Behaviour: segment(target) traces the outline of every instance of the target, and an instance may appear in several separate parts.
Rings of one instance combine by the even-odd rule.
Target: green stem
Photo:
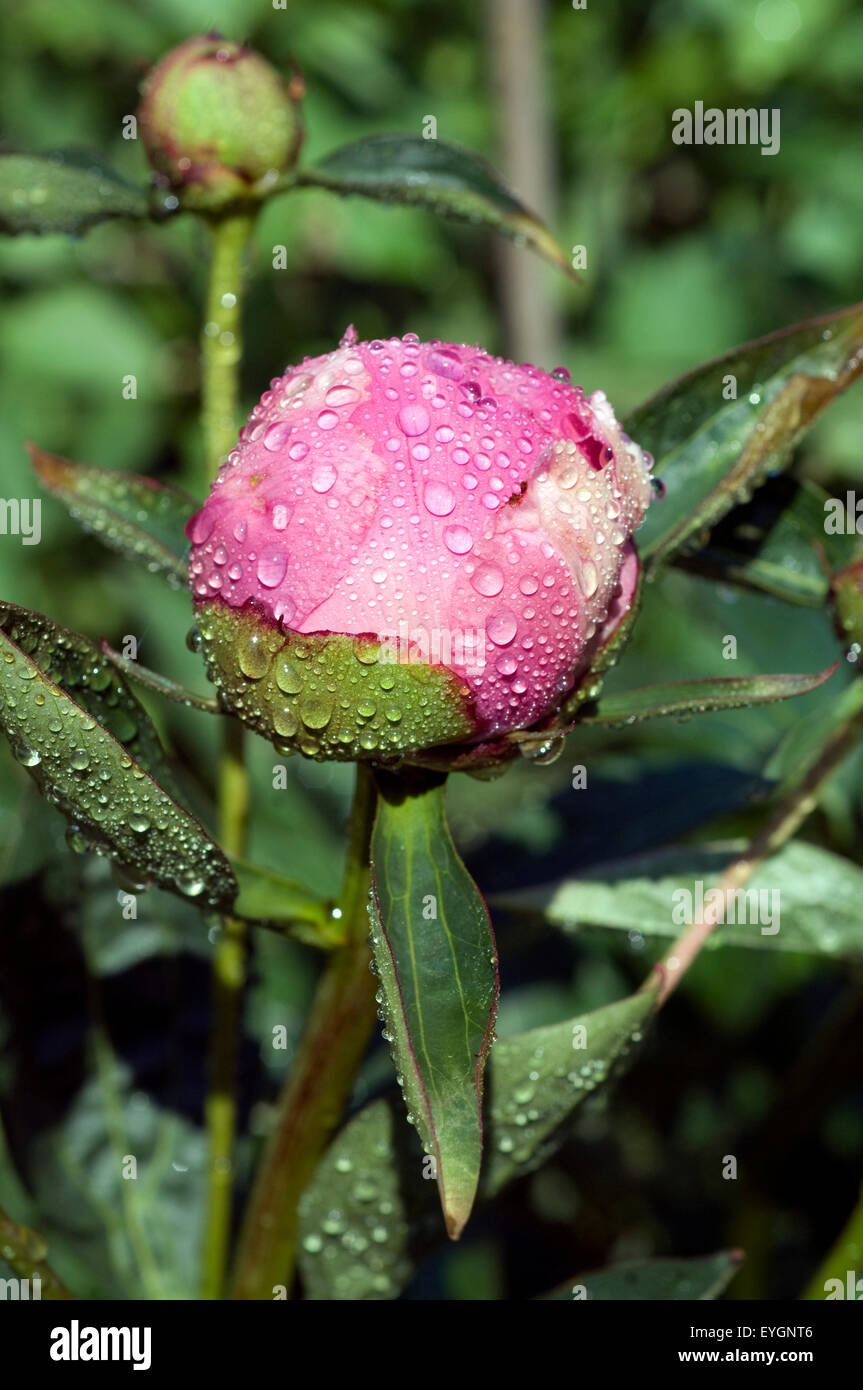
[[[854,749],[863,734],[863,713],[858,699],[850,702],[850,711],[826,738],[817,755],[776,807],[742,854],[728,864],[717,886],[723,894],[722,901],[707,910],[701,919],[688,926],[642,984],[640,993],[655,993],[657,1007],[665,1003],[699,954],[717,924],[725,918],[727,895],[742,887],[752,876],[761,864],[790,840],[815,808],[827,784],[843,761]]]
[[[856,1292],[849,1295],[847,1291],[847,1275],[851,1271],[856,1286],[856,1280],[863,1272],[863,1188],[845,1226],[833,1246],[801,1295],[804,1301],[824,1300],[827,1296],[825,1286],[828,1280],[837,1279],[841,1281],[844,1297],[857,1297]]]
[[[66,1287],[45,1260],[47,1245],[43,1238],[31,1229],[16,1222],[0,1207],[0,1256],[19,1278],[31,1281],[29,1292],[30,1298],[39,1298],[43,1300],[71,1300],[77,1298]],[[38,1292],[34,1292],[33,1282],[39,1280]]]
[[[334,951],[319,983],[303,1042],[282,1094],[273,1131],[264,1154],[247,1211],[239,1247],[232,1296],[239,1300],[272,1300],[276,1287],[290,1288],[295,1267],[299,1199],[313,1173],[348,1100],[375,1021],[375,979],[371,973],[367,934],[366,905],[369,886],[369,849],[376,802],[372,773],[359,763],[345,876],[340,901],[345,939]]]
[[[242,1000],[245,981],[246,927],[241,921],[225,919],[215,948],[212,969],[212,1016],[209,1055],[209,1082],[205,1113],[208,1141],[207,1215],[204,1241],[202,1294],[205,1299],[221,1298],[230,1241],[236,1128],[236,1072],[242,1021]],[[237,439],[239,390],[239,368],[242,350],[241,321],[244,258],[255,215],[243,212],[212,221],[212,250],[202,342],[202,422],[208,484]],[[242,725],[226,719],[218,780],[218,798],[222,847],[231,858],[245,855],[249,797],[248,776],[244,765]]]
[[[205,480],[208,486],[220,463],[236,442],[238,430],[239,369],[242,353],[241,320],[244,258],[254,220],[254,213],[242,212],[212,221],[212,250],[202,338],[202,419],[205,449]]]

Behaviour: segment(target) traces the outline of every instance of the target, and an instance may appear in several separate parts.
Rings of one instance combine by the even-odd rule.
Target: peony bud
[[[226,707],[282,748],[321,758],[400,760],[448,745],[486,744],[537,724],[558,709],[599,644],[627,613],[636,585],[639,565],[630,540],[652,497],[647,457],[621,430],[603,392],[586,397],[562,368],[552,375],[490,356],[479,348],[405,338],[359,344],[350,329],[336,351],[287,370],[255,407],[202,509],[189,521],[192,584],[205,658]]]
[[[302,136],[297,92],[285,84],[277,71],[258,54],[239,44],[212,34],[190,39],[168,53],[146,78],[139,114],[147,155],[154,169],[179,195],[183,206],[209,212],[254,195],[254,185],[294,165]]]

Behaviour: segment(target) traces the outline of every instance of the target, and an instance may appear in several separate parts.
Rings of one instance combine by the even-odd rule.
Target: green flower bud
[[[277,175],[294,165],[302,138],[299,104],[301,84],[297,78],[287,85],[268,61],[244,46],[212,34],[189,39],[166,55],[147,77],[138,114],[148,157],[160,180],[175,190],[182,206],[201,211],[215,211],[229,204],[258,197]]]

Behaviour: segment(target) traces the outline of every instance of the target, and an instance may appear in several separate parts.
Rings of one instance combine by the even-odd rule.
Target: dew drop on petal
[[[485,563],[478,566],[471,577],[471,583],[478,593],[491,597],[500,593],[503,587],[504,579],[503,573],[499,567],[492,564]]]
[[[326,494],[333,486],[337,477],[337,471],[332,464],[319,464],[314,469],[311,480],[312,489],[318,494]]]
[[[187,523],[186,532],[188,538],[193,544],[198,545],[205,543],[213,531],[215,519],[211,509],[203,508],[196,513]]]
[[[468,552],[472,548],[473,539],[469,530],[462,526],[449,526],[444,530],[443,537],[445,545],[454,554],[460,555]]]
[[[398,422],[404,434],[410,437],[421,435],[428,429],[430,421],[429,414],[425,407],[419,404],[410,404],[402,407],[398,415]]]
[[[285,421],[280,421],[270,425],[263,438],[263,447],[271,452],[277,452],[284,446],[291,432],[291,426]]]
[[[427,483],[424,490],[424,502],[427,509],[433,516],[448,516],[455,508],[455,496],[451,488],[444,482],[434,480]]]
[[[505,646],[512,642],[517,633],[517,621],[515,616],[510,610],[502,609],[490,615],[486,623],[486,631],[490,641],[499,646]]]
[[[360,399],[360,393],[355,389],[345,385],[338,385],[329,390],[325,397],[325,403],[329,406],[335,408],[357,403]]]
[[[257,576],[260,583],[267,588],[277,588],[284,578],[287,566],[287,555],[283,549],[267,549],[261,552],[257,564]]]

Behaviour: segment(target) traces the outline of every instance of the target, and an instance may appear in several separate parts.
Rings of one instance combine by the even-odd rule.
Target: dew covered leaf
[[[830,571],[840,570],[851,561],[855,540],[849,534],[825,532],[825,502],[829,501],[827,492],[809,480],[799,481],[786,476],[770,478],[749,503],[733,510],[714,529],[706,546],[691,555],[678,556],[681,567],[715,581],[729,583],[803,606],[823,606],[830,593]]]
[[[80,151],[65,151],[36,154],[0,151],[0,232],[7,234],[77,234],[102,221],[119,217],[142,218],[148,216],[148,199],[146,189],[127,182],[96,155]]]
[[[153,726],[116,671],[93,644],[54,625],[41,616],[5,603],[0,610],[0,724],[17,761],[28,771],[48,801],[68,817],[72,847],[102,852],[139,878],[196,899],[211,907],[225,907],[232,901],[238,888],[227,860],[196,819],[160,784],[165,780],[172,786]]]
[[[743,840],[712,846],[701,845],[662,850],[606,864],[560,883],[503,894],[494,901],[501,909],[535,915],[570,935],[587,928],[606,928],[654,937],[675,938],[715,887],[723,871],[747,846]],[[841,959],[859,959],[863,954],[863,869],[851,861],[818,846],[794,840],[762,864],[729,903],[726,914],[729,920],[714,927],[707,949],[724,945],[801,952]]]
[[[556,1146],[559,1134],[580,1102],[598,1089],[618,1070],[638,1043],[653,1008],[653,1000],[648,994],[636,994],[570,1021],[541,1027],[497,1041],[490,1078],[488,1159],[483,1171],[482,1190],[485,1197],[493,1196],[517,1176],[540,1165]]]
[[[45,487],[69,509],[70,514],[109,548],[144,566],[151,572],[165,576],[174,587],[184,587],[188,581],[188,544],[184,526],[196,509],[196,503],[180,490],[145,476],[74,463],[29,444],[28,448],[35,472]]]
[[[530,247],[573,278],[577,278],[564,251],[538,217],[515,197],[494,169],[477,155],[443,141],[391,134],[360,139],[337,150],[298,177],[301,185],[325,188],[341,195],[361,194],[383,202],[414,204],[444,216],[486,226]]]
[[[672,382],[626,418],[626,432],[655,457],[655,472],[665,486],[665,495],[651,506],[638,533],[638,550],[650,569],[668,560],[684,546],[696,549],[699,537],[736,505],[747,500],[771,471],[786,467],[793,447],[818,415],[863,372],[863,306],[857,305],[835,314],[800,324],[738,348]],[[734,389],[734,399],[724,397]]]
[[[333,1141],[300,1203],[301,1266],[306,1298],[330,1300],[396,1298],[412,1276],[419,1261],[441,1235],[432,1165],[404,1120],[397,1096],[373,1100],[356,1114]],[[500,1040],[492,1051],[484,1110],[486,1154],[480,1190],[482,1200],[493,1199],[509,1182],[540,1165],[566,1137],[568,1126],[580,1105],[629,1064],[654,1002],[646,995],[636,995],[571,1020]]]
[[[575,1276],[550,1292],[540,1296],[544,1301],[596,1301],[623,1300],[656,1301],[686,1300],[709,1301],[719,1298],[728,1286],[740,1267],[743,1257],[739,1251],[721,1251],[711,1256],[684,1258],[664,1258],[630,1261],[611,1267]]]
[[[371,937],[395,1063],[402,1080],[405,1098],[428,1153],[434,1156],[442,1210],[450,1237],[458,1238],[469,1216],[478,1184],[482,1150],[482,1097],[483,1075],[496,1014],[498,987],[496,948],[485,904],[456,851],[444,815],[444,778],[423,774],[406,779],[383,774],[378,777],[379,800],[371,847],[373,904]]]
[[[579,722],[588,725],[622,725],[662,716],[685,716],[718,710],[743,708],[758,704],[770,703],[808,693],[824,683],[836,671],[838,662],[822,671],[811,674],[774,674],[746,677],[727,677],[676,682],[612,694],[601,699],[596,707],[579,718]]]

